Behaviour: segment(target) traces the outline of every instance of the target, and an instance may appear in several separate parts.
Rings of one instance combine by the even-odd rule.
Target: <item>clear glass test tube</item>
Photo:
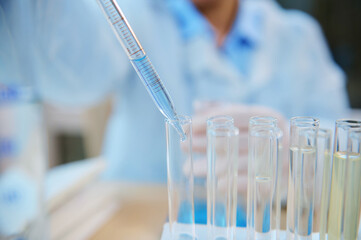
[[[331,131],[328,129],[319,129],[317,139],[317,163],[316,178],[314,208],[314,217],[313,232],[315,233],[320,232],[320,240],[324,240],[327,232],[327,220],[329,204],[329,200],[331,183],[332,163],[331,140]]]
[[[319,120],[309,117],[296,117],[291,119],[290,134],[290,152],[289,175],[288,189],[287,206],[287,239],[289,240],[298,239],[311,240],[312,236],[314,201],[315,180],[317,155],[317,137],[319,126]]]
[[[328,219],[327,223],[328,227],[328,240],[356,240],[358,232],[360,218],[361,200],[361,121],[345,120],[338,120],[336,123],[335,137],[333,159],[333,164],[331,186],[330,201]]]
[[[207,211],[208,239],[211,240],[232,240],[236,238],[235,233],[236,224],[237,192],[238,156],[238,140],[239,130],[233,126],[233,118],[228,116],[217,116],[208,119],[207,124],[207,129],[208,145],[207,149],[208,155],[207,188]]]
[[[169,217],[169,224],[171,239],[174,240],[187,240],[196,239],[195,234],[194,209],[194,189],[192,145],[192,122],[190,117],[184,116],[180,116],[178,122],[183,129],[186,135],[186,139],[182,141],[178,133],[173,126],[175,122],[166,118],[166,131],[167,153],[168,193]]]
[[[281,214],[281,204],[280,187],[282,172],[281,153],[283,132],[277,126],[277,119],[270,117],[252,117],[249,122],[249,151],[248,166],[247,221],[247,232],[249,240],[262,240],[260,239],[274,240],[279,239],[279,235]]]

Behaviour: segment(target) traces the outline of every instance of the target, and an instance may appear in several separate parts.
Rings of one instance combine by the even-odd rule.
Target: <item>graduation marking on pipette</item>
[[[172,121],[175,128],[180,135],[182,140],[183,140],[187,137],[178,121],[178,117],[170,97],[159,76],[138,40],[123,13],[115,0],[97,0],[113,29],[116,35],[138,75],[158,108],[164,116]]]

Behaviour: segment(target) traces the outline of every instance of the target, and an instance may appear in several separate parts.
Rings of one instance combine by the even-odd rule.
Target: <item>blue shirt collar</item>
[[[260,42],[262,38],[263,32],[264,20],[264,16],[260,9],[254,9],[249,6],[250,1],[244,0],[239,4],[238,11],[234,25],[231,30],[228,36],[233,37],[238,40],[244,43],[247,42],[253,46],[257,46]]]
[[[197,35],[202,34],[213,35],[212,29],[206,19],[202,15],[190,1],[191,0],[166,0],[167,4],[174,15],[180,28],[182,35],[185,39],[189,39]]]
[[[256,46],[260,41],[262,36],[263,16],[261,12],[248,7],[247,6],[247,0],[240,2],[235,22],[226,40],[226,44],[229,39],[234,39],[242,44],[253,46]],[[189,39],[199,34],[206,34],[214,38],[214,35],[211,27],[208,22],[203,16],[189,0],[166,0],[167,4],[175,16],[183,36],[185,39]]]

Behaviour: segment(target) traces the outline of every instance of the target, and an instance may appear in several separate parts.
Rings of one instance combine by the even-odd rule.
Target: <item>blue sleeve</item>
[[[36,16],[36,49],[38,49],[35,60],[37,69],[36,83],[42,96],[48,100],[58,102],[65,104],[79,105],[90,104],[99,100],[105,96],[122,87],[130,72],[131,66],[121,46],[98,6],[95,0],[79,0],[75,1],[69,0],[39,0],[35,10]]]
[[[18,27],[14,27],[20,25],[20,18],[15,18],[14,14],[12,14],[12,10],[16,7],[16,1],[9,0],[5,0],[0,2],[0,84],[26,84],[26,81],[24,81],[24,73],[26,66],[21,68],[22,65],[19,58],[19,51],[21,50],[18,45],[16,40],[24,36],[19,36],[19,31],[14,31],[14,29],[18,30]],[[28,18],[29,14],[25,15],[20,15],[24,18]],[[18,13],[23,14],[19,8]]]
[[[0,60],[6,62],[6,76],[0,76],[5,81],[14,82],[15,75],[27,84],[31,84],[44,100],[58,104],[72,105],[88,105],[98,101],[107,95],[122,88],[131,70],[131,66],[124,52],[97,4],[96,0],[44,0],[30,1],[12,0],[6,9],[6,14],[0,12],[0,17],[8,21],[0,21],[1,37],[5,36],[6,41],[1,41],[0,46],[1,55],[5,55],[4,60],[0,57]]]

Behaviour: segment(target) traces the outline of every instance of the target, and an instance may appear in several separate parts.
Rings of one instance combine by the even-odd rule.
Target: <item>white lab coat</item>
[[[303,115],[333,119],[342,116],[348,105],[343,72],[333,62],[318,24],[307,15],[297,11],[288,11],[281,9],[273,0],[242,0],[235,27],[241,32],[248,34],[256,41],[257,45],[244,55],[231,51],[226,53],[215,47],[214,38],[206,31],[200,31],[190,37],[184,37],[173,11],[176,7],[170,5],[185,4],[185,0],[169,0],[167,4],[162,0],[121,0],[119,4],[169,92],[178,113],[186,115],[192,114],[192,104],[194,100],[215,100],[247,104],[263,105],[276,109],[288,117]],[[164,118],[155,106],[127,58],[101,11],[94,1],[82,0],[39,0],[36,5],[34,35],[29,38],[34,47],[32,64],[35,73],[33,80],[41,96],[48,101],[71,105],[85,105],[94,103],[110,93],[115,94],[115,104],[106,132],[104,147],[104,154],[109,163],[105,174],[105,178],[145,181],[165,182],[166,178],[166,160]],[[236,64],[243,62],[241,67]]]

